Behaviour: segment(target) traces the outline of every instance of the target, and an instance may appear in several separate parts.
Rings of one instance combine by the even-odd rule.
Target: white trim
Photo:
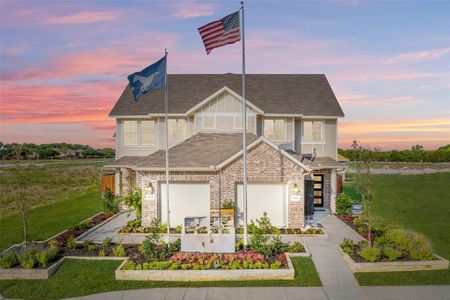
[[[240,112],[199,112],[195,114],[199,116],[211,116],[220,117],[220,116],[227,117],[236,116],[240,116],[243,114]],[[251,112],[247,112],[247,117],[252,116],[256,116],[257,114]]]
[[[262,121],[262,136],[263,136],[268,139],[269,138],[265,133],[265,121],[268,120],[268,121],[270,120],[283,119],[284,121],[284,138],[282,139],[272,139],[273,142],[280,143],[288,142],[287,137],[287,119],[289,118],[283,118],[277,117],[279,118],[273,117],[269,117],[271,118],[263,118]],[[275,127],[275,121],[274,123],[274,129]]]
[[[345,116],[323,116],[317,115],[319,116],[302,116],[303,119],[333,119],[342,118]]]
[[[157,124],[158,122],[154,119],[142,119],[138,121],[139,125],[138,127],[139,129],[139,146],[146,147],[153,147],[157,146],[156,140],[157,138],[157,134],[155,131],[157,131]],[[142,121],[152,121],[154,122],[154,139],[153,144],[142,144]]]
[[[242,114],[238,114],[240,115],[236,115],[232,117],[233,119],[233,130],[242,130],[243,128],[242,129],[242,125],[243,119],[241,122],[241,126],[239,127],[236,126],[236,117],[241,117],[242,119]],[[248,119],[249,119],[247,114],[247,125],[248,123]]]
[[[233,96],[234,97],[242,103],[243,103],[243,98],[235,92],[226,86],[223,87],[197,104],[186,112],[186,116],[193,113],[212,100],[215,100],[221,93],[226,92]],[[264,112],[253,104],[247,100],[246,102],[248,106],[254,110],[258,113],[263,114]]]

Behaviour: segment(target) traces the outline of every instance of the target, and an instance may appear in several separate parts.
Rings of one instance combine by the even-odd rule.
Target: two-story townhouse
[[[248,219],[256,219],[266,211],[275,226],[295,228],[303,227],[305,223],[305,178],[313,178],[314,207],[328,212],[334,210],[337,180],[335,175],[343,167],[337,160],[337,139],[338,119],[345,116],[325,76],[321,74],[313,75],[251,74],[246,76],[247,100],[248,202]],[[242,212],[242,166],[242,117],[241,76],[237,74],[182,74],[168,75],[169,89],[168,127],[169,149],[169,196],[171,227],[181,224],[186,216],[209,216],[212,210],[218,209],[222,201],[231,200],[235,202],[237,213]],[[165,145],[164,90],[155,90],[143,95],[136,103],[128,86],[111,111],[110,116],[116,119],[116,160],[107,166],[115,168],[117,178],[121,177],[123,184],[122,193],[131,185],[142,189],[143,226],[148,225],[151,219],[157,217],[166,223],[167,209],[165,193]]]

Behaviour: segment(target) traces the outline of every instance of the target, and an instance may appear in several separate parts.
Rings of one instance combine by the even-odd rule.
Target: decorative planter
[[[156,281],[228,281],[251,280],[290,280],[294,279],[295,271],[289,255],[286,256],[288,268],[280,269],[246,269],[232,270],[228,269],[208,270],[121,270],[126,261],[121,264],[115,272],[115,276],[117,280]]]
[[[59,267],[62,263],[66,257],[64,257],[54,263],[46,269],[26,269],[17,267],[8,269],[0,269],[0,280],[25,279],[48,279]]]
[[[437,258],[436,260],[418,261],[402,261],[380,262],[364,262],[362,263],[356,262],[338,246],[338,248],[341,253],[344,260],[350,269],[353,273],[360,272],[386,272],[409,271],[436,270],[448,269],[449,265],[449,261],[435,254],[433,255]]]

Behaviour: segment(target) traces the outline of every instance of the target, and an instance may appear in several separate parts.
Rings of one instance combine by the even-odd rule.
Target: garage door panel
[[[249,184],[247,187],[247,203],[248,221],[260,218],[266,211],[273,225],[279,227],[285,227],[287,222],[286,221],[287,208],[286,207],[286,185],[282,184]],[[240,212],[243,212],[243,187],[241,184],[237,186],[237,204]]]
[[[183,224],[185,217],[198,216],[209,216],[210,212],[210,189],[208,183],[197,184],[193,183],[169,183],[169,202],[171,215],[170,218],[171,227]],[[160,195],[161,211],[161,219],[162,223],[167,223],[166,185],[164,182],[160,186],[161,191]]]

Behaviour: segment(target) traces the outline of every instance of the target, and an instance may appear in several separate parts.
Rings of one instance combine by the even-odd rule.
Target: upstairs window
[[[306,142],[323,142],[324,140],[324,122],[322,121],[304,121],[303,124],[303,141]]]
[[[141,129],[140,133],[141,139],[141,145],[154,145],[155,143],[155,121],[151,120],[142,120],[141,123]]]
[[[169,119],[168,122],[169,140],[182,140],[186,139],[187,135],[187,127],[186,120],[184,119]]]
[[[136,120],[124,120],[123,123],[123,132],[124,140],[123,138],[124,145],[137,145],[138,143],[138,124]]]
[[[285,134],[286,132],[286,128],[285,119],[267,119],[265,120],[264,121],[264,136],[271,140],[278,141],[284,141],[286,138]]]

